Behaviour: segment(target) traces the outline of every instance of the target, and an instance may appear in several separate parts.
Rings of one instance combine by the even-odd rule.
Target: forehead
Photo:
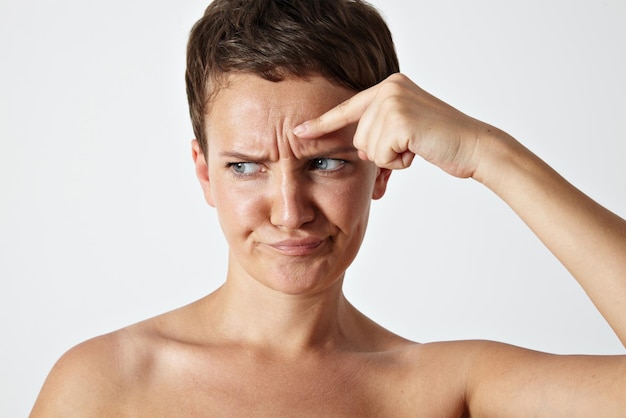
[[[277,146],[281,143],[290,142],[292,147],[299,142],[291,133],[292,128],[309,119],[314,118],[354,95],[354,91],[338,86],[318,75],[305,79],[289,78],[279,82],[272,82],[251,74],[235,74],[229,76],[228,81],[218,92],[212,100],[206,126],[209,149],[224,147],[266,148],[272,143]],[[304,141],[310,147],[320,141]],[[344,136],[343,131],[331,137]]]
[[[208,116],[210,120],[221,117],[237,115],[247,111],[264,109],[296,113],[311,111],[316,112],[325,111],[338,104],[355,94],[355,92],[332,83],[322,76],[312,76],[305,79],[292,77],[278,82],[268,81],[254,74],[242,73],[236,73],[229,75],[213,98]]]

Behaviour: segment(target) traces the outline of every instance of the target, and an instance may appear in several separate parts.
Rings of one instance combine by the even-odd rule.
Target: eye
[[[235,174],[240,175],[250,175],[255,174],[261,171],[261,167],[260,164],[251,162],[235,162],[233,163],[228,163],[227,165]]]
[[[311,161],[311,165],[313,169],[324,171],[333,171],[338,169],[342,167],[345,163],[345,161],[340,159],[326,158],[316,158]]]

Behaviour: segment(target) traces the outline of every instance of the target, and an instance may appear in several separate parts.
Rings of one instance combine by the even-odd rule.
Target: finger
[[[386,129],[377,134],[378,136],[376,143],[372,144],[368,156],[376,165],[382,168],[395,169],[407,168],[404,165],[404,154],[406,148],[400,141],[395,130]]]
[[[355,133],[353,137],[353,144],[357,150],[367,156],[368,160],[373,161],[373,154],[371,154],[375,147],[384,126],[385,115],[380,110],[381,105],[380,100],[374,98],[363,111],[357,125]]]
[[[408,168],[412,163],[415,156],[416,155],[409,151],[399,154],[396,153],[392,154],[388,154],[389,161],[382,158],[380,162],[378,160],[374,162],[378,167],[393,170],[399,170]]]
[[[367,151],[369,159],[375,163],[379,167],[391,169],[404,169],[411,165],[414,156],[413,152],[409,150],[409,135],[406,125],[402,119],[398,119],[399,110],[394,106],[390,110],[384,111],[381,104],[381,109],[377,110],[377,114],[374,122],[367,133],[370,137]],[[365,112],[369,113],[372,107]]]
[[[297,136],[303,138],[318,138],[326,134],[331,133],[355,123],[359,121],[362,115],[375,96],[378,87],[377,85],[362,91],[316,118],[307,121],[297,126],[293,129],[293,133]]]

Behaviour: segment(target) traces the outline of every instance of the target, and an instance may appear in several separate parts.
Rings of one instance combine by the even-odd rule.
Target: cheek
[[[354,228],[360,228],[367,220],[371,200],[372,186],[372,181],[352,181],[326,188],[326,193],[322,194],[323,197],[320,206],[330,220],[346,232]]]
[[[216,208],[221,225],[227,235],[232,231],[239,229],[247,229],[260,222],[259,220],[263,213],[263,199],[261,195],[253,190],[240,190],[222,183],[214,189],[213,194]]]

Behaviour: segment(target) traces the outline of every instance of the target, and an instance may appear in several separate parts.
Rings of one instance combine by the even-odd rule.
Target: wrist
[[[524,155],[530,152],[511,136],[505,132],[492,126],[487,126],[484,132],[479,136],[476,147],[476,166],[472,178],[489,188],[497,193],[500,187],[510,174],[510,170],[517,165],[523,165]]]

